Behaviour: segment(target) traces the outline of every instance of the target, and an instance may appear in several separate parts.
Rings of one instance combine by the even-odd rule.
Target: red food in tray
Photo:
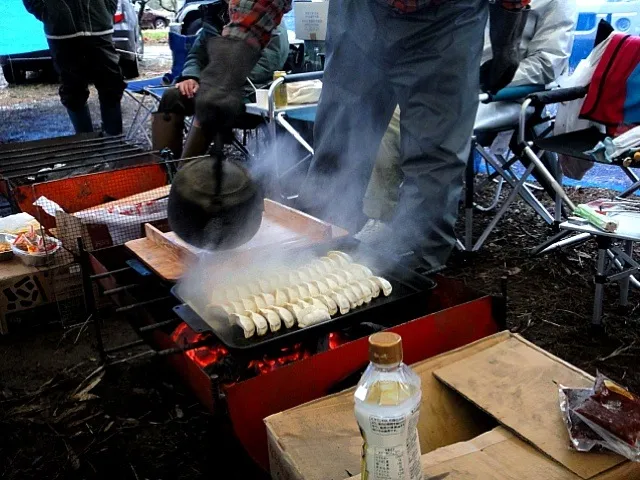
[[[609,380],[599,375],[595,385],[594,394],[574,411],[581,416],[609,432],[632,447],[640,446],[640,398]]]

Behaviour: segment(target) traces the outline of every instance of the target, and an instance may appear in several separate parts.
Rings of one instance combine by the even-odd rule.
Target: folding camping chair
[[[628,199],[631,195],[640,189],[638,177],[631,169],[627,157],[624,155],[611,161],[610,165],[622,169],[634,184],[617,197],[622,208],[621,227],[615,232],[606,232],[589,225],[579,225],[570,220],[559,224],[560,232],[542,245],[535,249],[533,253],[545,253],[558,248],[583,243],[592,238],[597,239],[598,251],[595,280],[595,297],[592,323],[597,326],[602,323],[602,307],[605,283],[618,282],[620,289],[620,305],[626,305],[630,285],[640,289],[640,283],[636,277],[640,272],[640,265],[633,258],[633,244],[640,241],[640,203]],[[563,154],[587,161],[594,161],[585,152],[589,151],[606,136],[598,130],[593,128],[542,138],[527,139],[525,134],[526,128],[525,111],[531,107],[540,110],[551,104],[576,100],[584,97],[587,92],[587,87],[575,87],[536,93],[529,96],[522,104],[517,148],[514,150],[520,159],[526,158],[540,175],[551,185],[557,196],[557,200],[563,203],[569,211],[573,212],[576,206],[567,195],[559,181],[546,167],[534,150]],[[635,168],[640,168],[640,164],[635,163]],[[631,206],[625,210],[624,204]]]
[[[152,113],[156,111],[163,93],[168,86],[163,83],[165,81],[164,77],[154,77],[149,79],[133,81],[128,83],[124,93],[138,105],[130,126],[126,134],[126,140],[132,140],[140,131],[151,146],[152,142],[146,127],[146,124]]]
[[[493,95],[481,94],[479,99],[483,103],[496,108],[488,108],[484,115],[476,120],[469,159],[467,165],[465,179],[465,228],[463,241],[458,240],[457,245],[458,249],[468,252],[474,252],[479,250],[519,195],[547,224],[559,223],[561,209],[556,207],[555,212],[550,212],[534,194],[534,186],[527,183],[534,167],[528,163],[522,166],[519,156],[509,154],[516,140],[516,131],[520,122],[524,121],[526,136],[532,136],[536,130],[544,129],[549,120],[543,110],[536,110],[529,108],[521,110],[520,105],[529,94],[545,90],[543,85],[527,85],[506,88]],[[475,211],[489,212],[498,209],[497,212],[474,243],[473,219]],[[495,187],[491,203],[486,207],[475,202],[476,194],[486,191],[490,185]],[[486,164],[486,176],[476,185],[477,156]],[[502,191],[505,182],[512,188],[511,193],[498,208]],[[502,151],[493,151],[492,147],[497,141],[503,145]],[[525,172],[520,174],[515,166],[520,166]],[[542,131],[542,136],[548,132]]]
[[[285,204],[290,203],[298,197],[298,192],[286,192],[285,181],[299,171],[301,167],[310,162],[314,152],[313,148],[294,127],[289,121],[292,120],[313,123],[315,119],[317,104],[291,105],[276,109],[275,102],[275,92],[278,86],[289,83],[322,79],[323,71],[291,74],[278,78],[270,85],[267,96],[267,106],[251,103],[246,106],[246,113],[259,116],[267,123],[268,140],[275,149],[278,145],[277,138],[277,125],[283,128],[303,149],[307,153],[292,165],[285,167],[281,164],[282,159],[278,152],[274,153],[274,166],[272,174],[272,187],[276,196]]]
[[[172,71],[162,76],[128,82],[124,93],[138,105],[131,124],[126,135],[127,140],[131,140],[138,132],[142,132],[149,145],[153,144],[147,131],[146,124],[152,113],[156,111],[163,93],[182,72],[188,54],[197,36],[186,36],[170,31],[168,35],[170,49],[172,53]]]

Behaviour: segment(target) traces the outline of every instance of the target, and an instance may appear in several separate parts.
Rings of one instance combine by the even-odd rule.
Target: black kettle
[[[260,228],[264,207],[264,196],[261,188],[251,177],[247,169],[237,161],[226,159],[223,152],[224,134],[216,134],[211,155],[186,162],[177,172],[171,186],[168,202],[168,217],[170,228],[184,241],[199,248],[210,250],[226,250],[235,248],[251,240]]]

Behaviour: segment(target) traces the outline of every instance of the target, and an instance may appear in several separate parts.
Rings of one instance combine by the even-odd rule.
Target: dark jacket
[[[113,33],[113,17],[117,8],[117,0],[23,0],[26,9],[38,19],[44,23],[44,27],[47,38],[57,40],[85,36],[99,36]]]
[[[282,69],[288,57],[289,51],[289,44],[287,30],[282,24],[272,34],[271,40],[263,51],[259,60],[248,77],[258,88],[273,80],[273,72]],[[209,23],[204,23],[202,28],[187,57],[181,76],[178,81],[184,80],[189,78],[199,80],[201,72],[209,62],[209,57],[207,51],[207,41],[214,36],[220,36],[220,30]],[[245,86],[245,92],[248,96],[254,91],[248,82]]]

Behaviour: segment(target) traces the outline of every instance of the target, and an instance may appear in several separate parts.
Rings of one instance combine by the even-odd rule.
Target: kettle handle
[[[217,196],[220,195],[222,186],[223,165],[224,157],[224,136],[223,132],[219,131],[215,133],[214,139],[214,143],[212,149],[212,155],[214,159],[214,172],[215,180],[214,184],[216,185],[215,195]]]

